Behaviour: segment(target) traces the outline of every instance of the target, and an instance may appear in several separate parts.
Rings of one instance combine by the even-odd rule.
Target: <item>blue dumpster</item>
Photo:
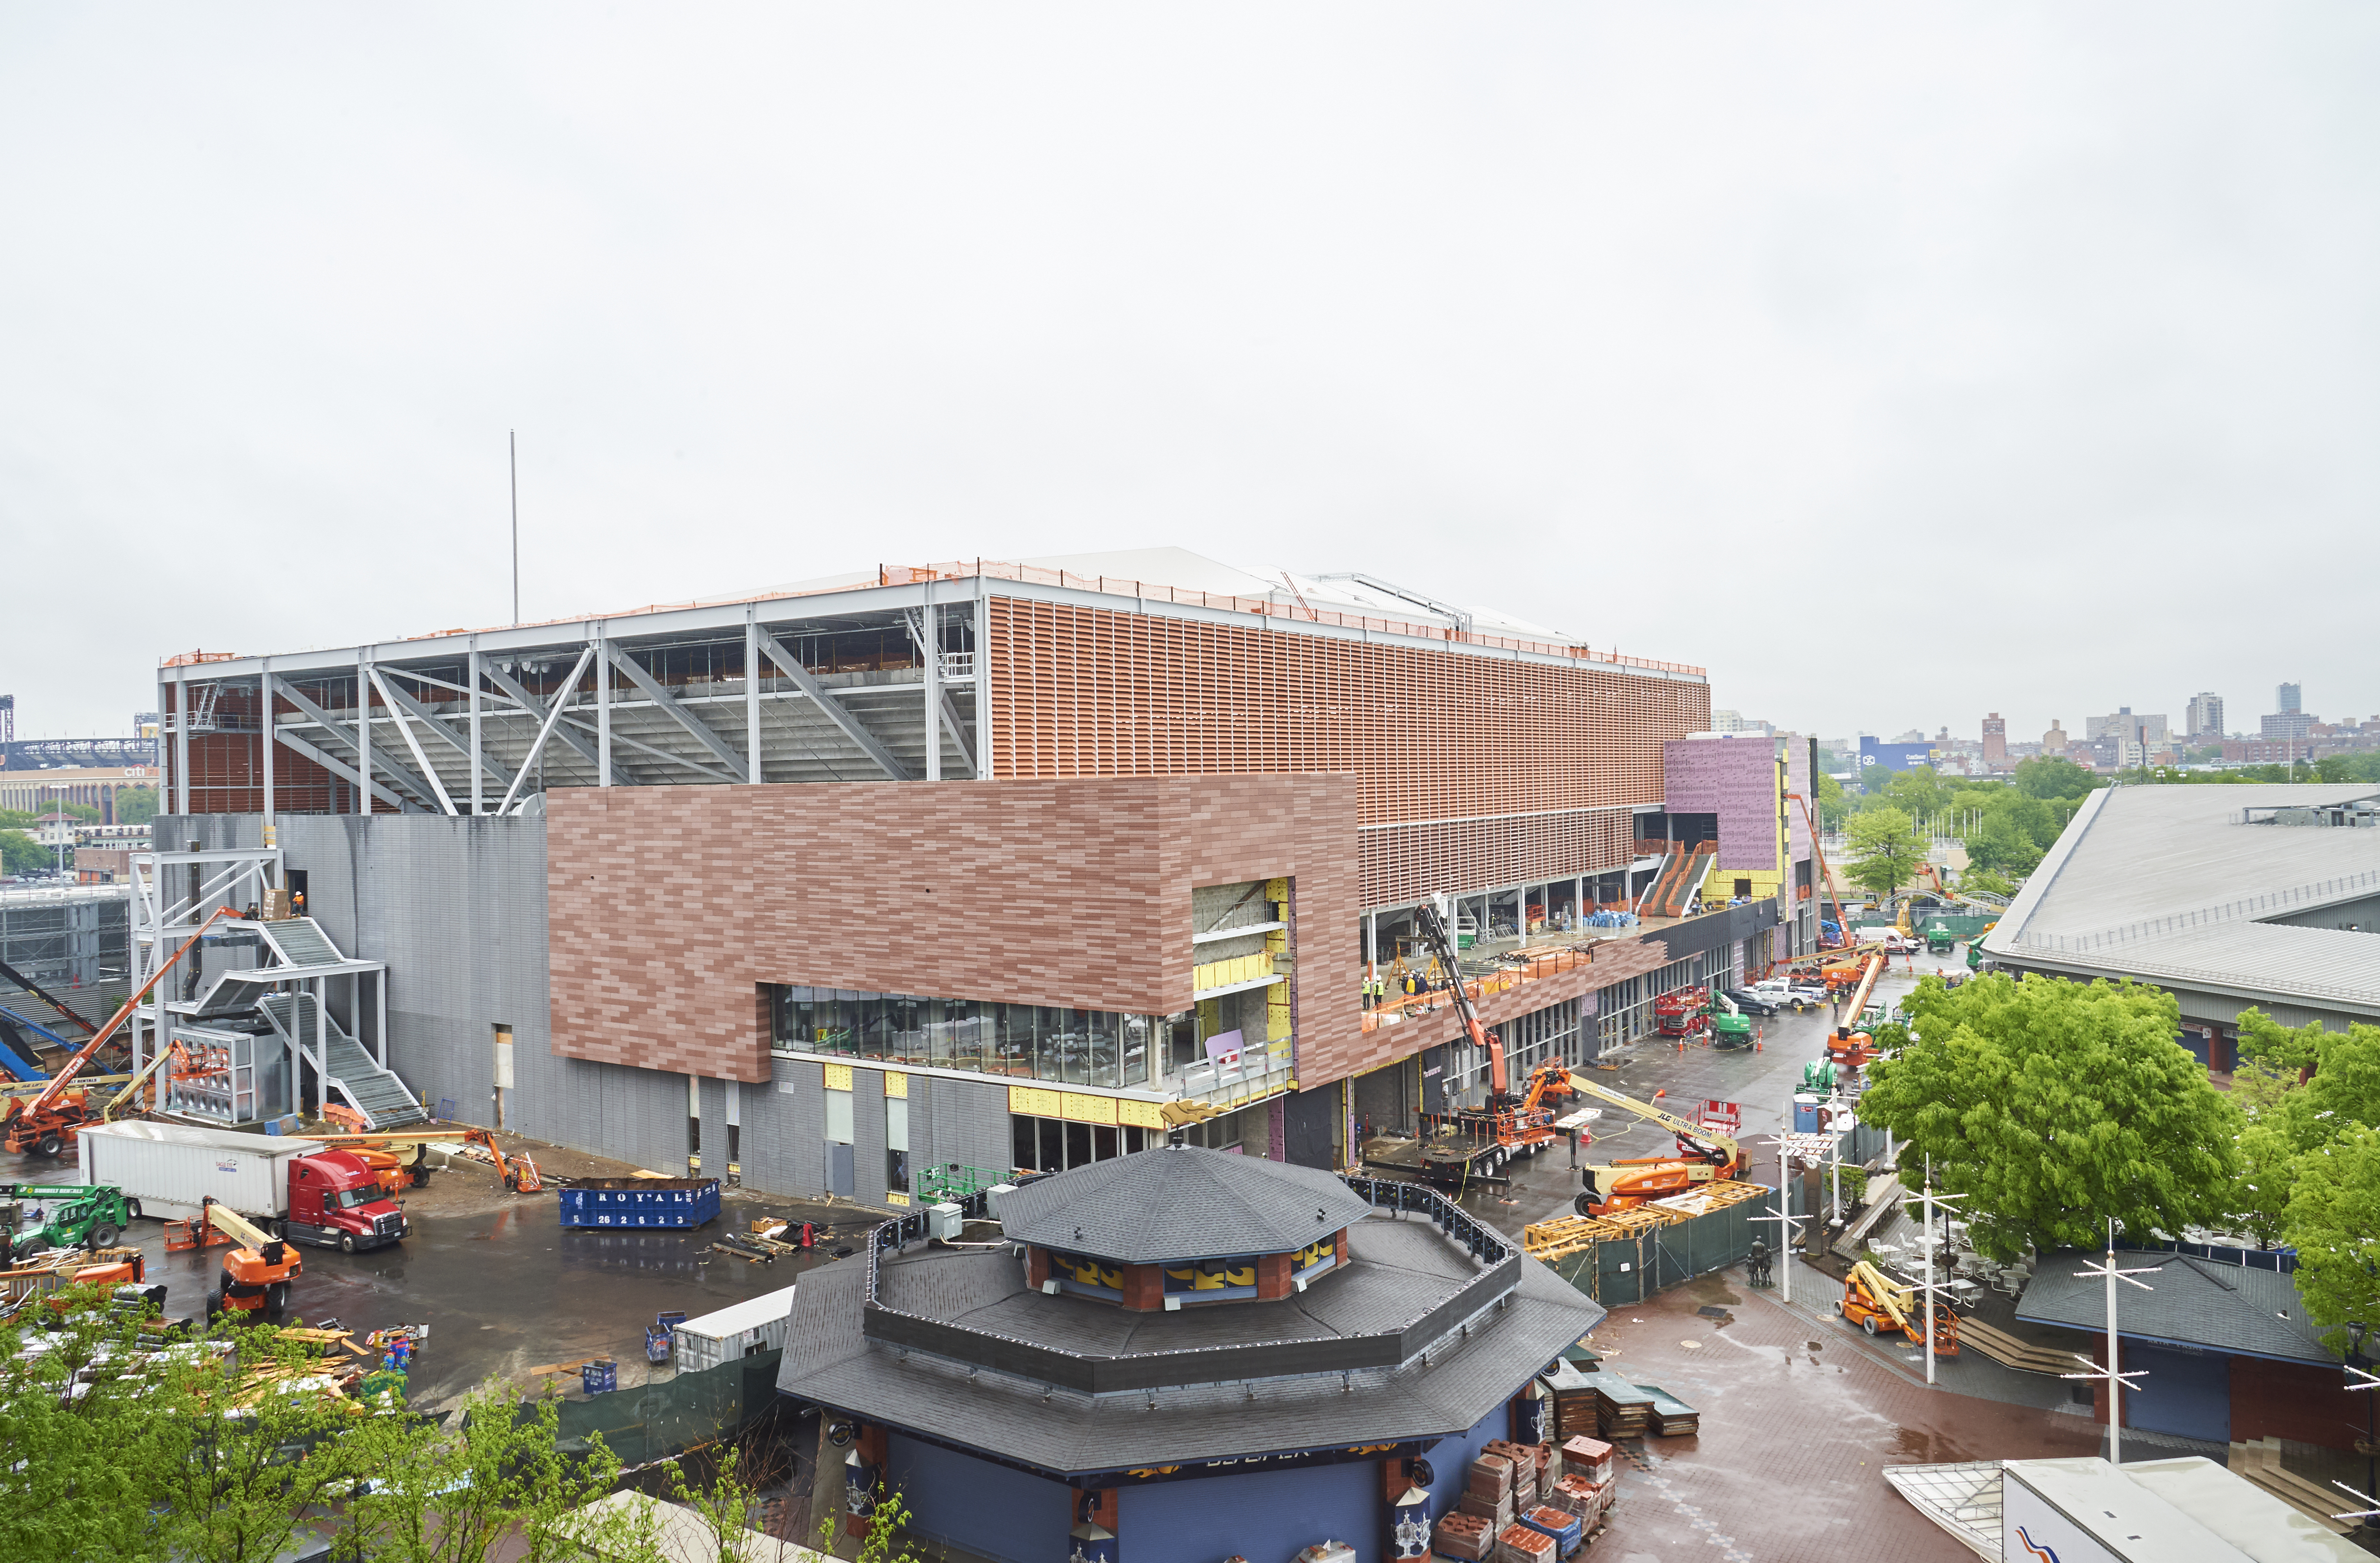
[[[721,1181],[714,1178],[619,1178],[578,1180],[560,1192],[558,1207],[560,1225],[565,1227],[614,1228],[695,1228],[718,1217],[721,1206]]]

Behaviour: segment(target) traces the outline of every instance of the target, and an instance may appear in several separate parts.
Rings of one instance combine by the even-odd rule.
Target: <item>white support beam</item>
[[[598,772],[598,788],[608,788],[613,785],[612,722],[611,708],[611,665],[608,641],[599,636],[589,647],[597,655],[595,699],[597,726]]]
[[[261,748],[262,780],[263,841],[269,847],[276,844],[274,729],[274,687],[269,657],[261,660],[260,690],[262,722]]]
[[[481,769],[483,751],[482,737],[481,655],[478,648],[478,637],[473,635],[468,659],[469,686],[468,705],[468,766],[471,780],[471,812],[476,817],[484,812]]]
[[[908,771],[799,661],[765,630],[759,632],[760,648],[791,679],[887,776],[896,780],[913,779]]]
[[[705,778],[724,783],[733,783],[741,780],[740,772],[721,772],[684,754],[676,754],[615,732],[612,740],[614,747],[650,756],[656,760],[691,772]],[[593,730],[579,717],[566,714],[556,733],[565,735],[576,729],[585,736],[591,735]],[[615,775],[624,778],[628,775],[625,770],[615,766]]]
[[[508,781],[508,775],[485,760],[481,746],[474,745],[479,737],[480,713],[475,700],[471,717],[472,730],[468,734],[459,734],[401,685],[388,680],[408,677],[402,669],[388,669],[383,678],[382,669],[374,669],[378,688],[388,703],[407,713],[468,760],[475,761],[487,776],[500,783]],[[479,777],[474,775],[475,798],[479,790]]]
[[[282,744],[342,779],[360,788],[362,783],[358,772],[343,761],[293,734],[284,733],[279,739]],[[401,811],[415,807],[408,800],[379,782],[370,783],[371,793]]]
[[[578,679],[595,655],[596,646],[590,642],[584,647],[569,676],[565,681],[561,694],[546,715],[536,739],[526,754],[496,812],[501,815],[509,812],[521,788],[536,764],[546,742],[552,736],[564,712],[575,700]],[[521,690],[520,697],[527,701],[526,690]]]
[[[358,650],[356,662],[357,685],[356,728],[353,744],[357,755],[359,784],[357,794],[358,814],[367,816],[371,812],[372,759],[370,734],[370,688],[367,677],[369,666],[369,651]]]
[[[451,817],[458,812],[439,775],[409,727],[404,710],[376,667],[369,671],[371,682],[390,709],[392,717],[408,751],[434,792],[443,812]]]
[[[354,739],[343,726],[335,722],[329,714],[298,690],[294,685],[280,684],[279,694],[328,734],[334,735],[354,747]],[[394,781],[413,792],[418,802],[424,808],[436,794],[427,782],[392,763],[383,761],[382,767]],[[369,783],[376,794],[404,807],[404,800],[374,780],[361,767],[352,770],[343,767],[338,774],[360,787]],[[285,745],[297,746],[285,734],[281,740]],[[368,687],[361,678],[358,686]]]
[[[628,653],[614,642],[606,641],[605,652],[610,660],[646,698],[678,723],[693,738],[734,773],[745,772],[745,761],[722,738],[667,691]],[[749,775],[738,775],[738,780],[750,780]]]
[[[976,732],[971,749],[977,779],[989,779],[992,774],[994,751],[990,666],[990,584],[988,578],[978,576],[976,585],[974,652]]]
[[[534,720],[543,723],[549,714],[547,706],[494,662],[487,662],[484,670],[489,679]],[[600,763],[594,746],[565,726],[555,736],[591,766]],[[621,783],[633,783],[638,779],[624,773],[614,779]]]
[[[931,585],[928,585],[928,601],[920,610],[918,621],[913,623],[913,634],[918,638],[922,662],[925,750],[925,780],[937,783],[941,778],[942,717],[940,692],[939,608],[931,602]]]
[[[757,607],[747,604],[744,632],[747,779],[754,784],[765,780],[760,724],[759,653],[758,641]]]

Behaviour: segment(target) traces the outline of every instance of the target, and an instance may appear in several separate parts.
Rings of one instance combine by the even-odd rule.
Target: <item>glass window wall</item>
[[[1207,1032],[1232,1029],[1238,1015],[1201,1017],[1196,1009],[1168,1016],[780,985],[772,989],[772,1048],[779,1053],[826,1055],[888,1063],[976,1071],[1035,1081],[1116,1089],[1159,1084],[1204,1061]]]

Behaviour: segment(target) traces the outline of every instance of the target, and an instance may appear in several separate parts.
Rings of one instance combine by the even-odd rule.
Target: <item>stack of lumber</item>
[[[1554,1398],[1553,1434],[1559,1440],[1595,1435],[1599,1431],[1597,1405],[1590,1374],[1566,1359],[1556,1365],[1555,1371],[1541,1377],[1540,1381]]]
[[[2278,1438],[2269,1437],[2252,1442],[2229,1444],[2228,1468],[2337,1534],[2346,1534],[2354,1528],[2352,1523],[2332,1518],[2341,1508],[2353,1506],[2340,1502],[2343,1495],[2282,1469]]]
[[[1652,1419],[1655,1397],[1613,1373],[1598,1372],[1588,1375],[1597,1399],[1598,1435],[1604,1442],[1645,1435]]]
[[[1639,1389],[1651,1398],[1651,1431],[1662,1436],[1694,1435],[1698,1434],[1700,1413],[1657,1386],[1637,1386]]]
[[[1467,1563],[1484,1563],[1492,1557],[1496,1531],[1490,1528],[1490,1521],[1458,1510],[1439,1519],[1433,1534],[1433,1550],[1437,1556]]]
[[[1512,1462],[1503,1456],[1485,1453],[1474,1460],[1467,1474],[1465,1489],[1456,1504],[1460,1512],[1488,1522],[1490,1535],[1499,1534],[1514,1519],[1514,1468]]]
[[[2089,1364],[2070,1351],[2032,1344],[1973,1317],[1961,1317],[1957,1324],[1958,1339],[1964,1344],[1970,1344],[1998,1363],[2023,1371],[2059,1375],[2079,1372]]]
[[[1646,1207],[1674,1213],[1680,1217],[1689,1218],[1756,1199],[1773,1191],[1761,1185],[1731,1180],[1719,1180],[1693,1191],[1650,1202]]]
[[[1664,1208],[1658,1203],[1647,1203],[1624,1210],[1613,1212],[1597,1219],[1606,1226],[1616,1229],[1614,1236],[1624,1239],[1633,1239],[1648,1235],[1663,1227],[1680,1224],[1693,1218],[1688,1213]]]
[[[1524,1227],[1524,1251],[1543,1263],[1591,1248],[1597,1241],[1632,1235],[1628,1229],[1597,1218],[1572,1215],[1527,1225]]]

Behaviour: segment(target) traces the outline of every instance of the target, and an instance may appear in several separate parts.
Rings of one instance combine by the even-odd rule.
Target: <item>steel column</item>
[[[175,775],[177,802],[176,812],[187,816],[190,812],[191,791],[189,776],[189,685],[185,665],[175,668]]]
[[[925,588],[927,600],[921,609],[921,648],[923,663],[924,724],[925,741],[924,779],[929,782],[941,780],[941,730],[939,632],[939,610],[931,600],[933,584],[929,581]]]
[[[611,650],[608,641],[600,632],[592,646],[596,655],[596,702],[599,788],[613,786],[612,727],[611,705]]]
[[[369,815],[371,812],[371,754],[369,724],[370,690],[368,652],[358,649],[357,662],[357,746],[359,784],[357,795],[358,814]]]
[[[975,772],[977,779],[990,779],[994,774],[994,753],[989,628],[989,586],[987,579],[978,574],[976,583],[974,664],[976,690],[976,717]]]
[[[747,769],[748,781],[757,784],[764,781],[760,724],[759,653],[758,640],[757,607],[747,604],[744,638],[747,737]]]
[[[469,689],[468,704],[468,765],[471,780],[471,813],[476,817],[484,813],[484,799],[482,783],[481,658],[478,646],[478,636],[471,636],[468,662]]]
[[[275,744],[274,693],[269,657],[261,660],[260,687],[262,720],[261,737],[262,788],[263,844],[267,847],[276,846],[276,799],[274,752]]]

